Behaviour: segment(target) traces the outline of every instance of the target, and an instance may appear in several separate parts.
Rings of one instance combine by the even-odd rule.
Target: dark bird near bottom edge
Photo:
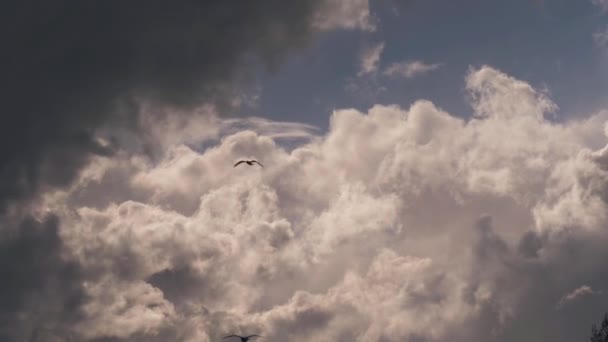
[[[258,164],[262,167],[265,167],[262,164],[255,160],[242,160],[238,162],[232,167],[235,167],[242,163],[246,163],[248,165],[253,166],[255,162],[256,163]]]
[[[247,342],[252,338],[259,337],[263,337],[259,335],[252,335],[246,336],[232,335],[228,335],[230,336],[226,336],[222,339],[224,339],[232,337],[236,337],[240,338],[241,342]]]

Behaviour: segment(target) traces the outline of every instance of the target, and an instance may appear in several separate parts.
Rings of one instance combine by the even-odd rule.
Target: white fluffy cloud
[[[273,139],[282,129],[315,133],[310,127],[247,120],[217,121],[201,148],[187,135],[163,140],[164,158],[155,162],[126,150],[113,159],[97,159],[70,190],[48,194],[42,207],[59,213],[66,253],[86,271],[86,302],[73,330],[83,340],[107,337],[122,341],[213,341],[228,333],[261,334],[269,340],[310,341],[508,341],[529,339],[562,341],[586,338],[590,326],[604,309],[598,301],[584,301],[582,283],[597,292],[608,288],[605,260],[608,255],[608,165],[604,149],[606,111],[581,121],[555,123],[544,117],[557,109],[546,94],[487,65],[468,73],[465,81],[474,114],[469,120],[454,117],[427,101],[418,101],[407,107],[376,105],[366,113],[347,108],[333,112],[328,133],[311,138],[289,152]],[[266,167],[233,166],[235,159],[252,157],[261,161]],[[555,311],[560,300],[570,303]]]

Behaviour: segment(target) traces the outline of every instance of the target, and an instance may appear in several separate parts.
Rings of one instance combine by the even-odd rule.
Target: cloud
[[[76,332],[85,339],[89,339],[108,336],[120,338],[128,337],[139,331],[144,331],[148,334],[157,334],[160,327],[170,324],[175,315],[173,305],[164,298],[161,290],[145,282],[126,282],[101,280],[92,284],[85,284],[85,289],[91,300],[81,308],[82,315],[86,316],[88,320],[77,327]]]
[[[36,334],[51,334],[67,337],[71,326],[79,317],[78,309],[86,300],[86,293],[82,285],[84,278],[84,271],[76,261],[71,261],[64,253],[64,244],[60,235],[58,217],[48,216],[42,219],[27,217],[15,228],[2,221],[2,239],[0,243],[0,275],[3,280],[0,286],[0,338],[4,341],[17,341],[28,340]]]
[[[236,122],[218,118],[203,148],[194,148],[182,140],[168,139],[162,156],[153,162],[136,151],[121,150],[112,158],[94,158],[69,188],[47,192],[35,210],[53,212],[61,222],[61,258],[52,265],[78,265],[73,287],[59,286],[43,277],[50,298],[68,298],[70,293],[79,293],[68,324],[60,325],[80,340],[145,341],[213,341],[229,333],[259,333],[269,339],[297,341],[358,340],[371,341],[508,341],[529,339],[567,341],[583,338],[605,308],[597,301],[579,301],[555,311],[555,304],[584,283],[590,289],[605,289],[608,285],[605,261],[608,256],[607,207],[608,172],[604,160],[606,111],[580,121],[552,122],[544,117],[556,108],[548,96],[525,83],[486,65],[466,73],[465,86],[475,115],[466,120],[451,115],[428,101],[416,101],[409,107],[375,105],[366,112],[343,108],[332,113],[328,132],[309,131],[317,136],[288,151],[270,136],[282,130],[288,132],[299,125],[254,120],[237,122],[238,133],[223,128]],[[232,168],[234,159],[252,157],[263,161],[265,168]],[[26,318],[12,334],[29,337],[33,332]],[[189,127],[163,123],[164,127],[176,127],[175,136]],[[32,312],[30,306],[21,306],[21,312]]]
[[[595,45],[599,48],[608,48],[608,26],[605,28],[595,33],[594,33],[593,37]]]
[[[384,48],[385,43],[379,43],[377,44],[366,48],[363,52],[360,58],[360,69],[359,74],[360,76],[366,74],[375,73],[378,69],[378,65],[380,61],[381,55]]]
[[[249,130],[254,131],[260,135],[269,137],[275,139],[312,139],[316,136],[315,134],[320,128],[307,124],[288,122],[279,122],[257,117],[248,117],[250,118],[229,119],[223,120],[219,123],[222,135],[227,135],[237,133],[238,131]]]
[[[375,31],[375,25],[371,18],[369,0],[326,0],[320,10],[314,15],[314,26],[318,29],[323,31],[339,29],[352,30],[356,29],[366,31]]]
[[[444,65],[440,63],[432,64],[427,64],[422,61],[415,60],[413,61],[405,61],[398,63],[394,63],[390,65],[385,69],[383,73],[388,76],[393,77],[403,77],[409,79],[415,78],[416,77],[438,69]]]
[[[19,1],[10,1],[2,13],[2,20],[9,28],[1,61],[2,81],[2,123],[0,130],[0,207],[1,211],[14,210],[15,201],[26,200],[40,191],[69,184],[92,155],[111,155],[118,148],[114,130],[128,131],[134,141],[145,134],[139,125],[142,107],[166,107],[180,110],[187,115],[197,115],[192,109],[205,103],[220,107],[223,112],[242,101],[242,92],[246,91],[252,65],[260,64],[274,70],[289,53],[308,45],[317,29],[319,15],[327,14],[324,29],[362,26],[366,16],[351,21],[350,15],[368,8],[366,1],[342,7],[331,1],[314,0],[288,6],[284,1],[267,0],[248,4],[228,4],[223,1],[183,1],[168,7],[158,1],[132,1],[128,3],[107,3],[87,4],[70,0],[34,7]],[[98,142],[100,134],[109,144]],[[162,115],[163,109],[152,113]]]
[[[608,10],[608,1],[606,0],[591,0],[592,4],[593,4],[601,9],[602,12],[604,12]]]
[[[557,305],[558,308],[560,308],[568,303],[590,295],[597,295],[602,293],[597,291],[592,290],[592,288],[586,285],[584,285],[563,296],[560,300]]]
[[[63,225],[67,220],[37,206],[40,196],[73,187],[75,179],[86,179],[87,188],[77,187],[62,204],[67,208],[105,205],[110,201],[146,201],[147,197],[165,198],[176,192],[161,193],[145,186],[160,182],[140,176],[140,189],[129,193],[132,174],[164,161],[168,146],[188,146],[205,149],[235,125],[219,120],[237,106],[254,104],[255,96],[250,89],[251,72],[259,66],[273,70],[291,53],[307,46],[319,31],[317,24],[318,11],[327,8],[326,1],[316,0],[293,4],[272,0],[247,4],[228,4],[223,1],[181,1],[170,6],[158,1],[88,3],[65,1],[34,5],[16,1],[6,3],[0,17],[7,27],[0,64],[2,75],[0,148],[0,272],[6,280],[1,284],[0,339],[4,341],[49,340],[78,334],[83,339],[101,336],[108,327],[115,327],[116,339],[150,333],[167,334],[166,319],[176,319],[171,302],[165,301],[163,292],[144,281],[133,283],[129,279],[103,277],[108,270],[101,265],[84,265],[63,242],[74,230]],[[245,124],[272,139],[308,139],[313,128],[303,125],[271,123],[251,119]],[[181,201],[184,212],[192,207],[192,202]],[[171,166],[156,174],[173,175]],[[335,24],[348,26],[347,21],[339,20]]]
[[[466,86],[472,99],[472,104],[474,111],[474,115],[481,117],[501,117],[514,119],[527,117],[542,121],[544,114],[555,112],[559,108],[548,97],[545,93],[534,89],[525,82],[517,80],[505,74],[499,73],[489,67],[485,66],[477,70],[471,69],[466,81]]]

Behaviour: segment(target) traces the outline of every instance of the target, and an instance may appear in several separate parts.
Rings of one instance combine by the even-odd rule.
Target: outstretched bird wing
[[[235,167],[242,163],[246,162],[242,160],[240,161],[233,165],[235,166],[232,167]],[[236,336],[235,334],[234,336]]]
[[[254,337],[263,337],[259,335],[250,335],[245,337],[248,339]]]
[[[255,160],[253,162],[257,163],[258,164],[262,167],[264,167],[261,163]]]
[[[241,336],[237,335],[229,335],[222,338],[224,339],[232,337],[236,337],[241,338]]]

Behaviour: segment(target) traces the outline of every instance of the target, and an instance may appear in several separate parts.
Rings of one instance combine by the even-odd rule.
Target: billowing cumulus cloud
[[[547,118],[558,109],[546,94],[489,66],[468,71],[465,82],[474,115],[465,121],[422,99],[407,107],[376,105],[365,113],[348,108],[333,112],[328,132],[308,139],[293,150],[284,149],[274,138],[277,130],[303,127],[247,120],[216,120],[214,129],[196,141],[187,126],[173,125],[176,138],[163,141],[164,155],[157,161],[134,151],[118,150],[113,159],[95,158],[67,190],[49,192],[35,205],[37,218],[50,210],[57,217],[37,224],[53,225],[56,243],[46,247],[52,267],[66,269],[67,275],[56,280],[44,267],[30,270],[41,277],[31,287],[50,282],[42,308],[55,308],[56,316],[38,319],[38,325],[87,341],[214,341],[228,333],[261,334],[269,340],[310,341],[444,341],[585,340],[590,327],[606,308],[590,294],[608,289],[605,261],[608,256],[607,212],[608,167],[604,126],[608,112],[600,112],[581,121],[560,122]],[[10,337],[33,336],[33,306],[11,305],[24,317],[18,330],[5,334]],[[240,158],[257,158],[265,167],[231,166]],[[180,141],[179,126],[185,133]]]

